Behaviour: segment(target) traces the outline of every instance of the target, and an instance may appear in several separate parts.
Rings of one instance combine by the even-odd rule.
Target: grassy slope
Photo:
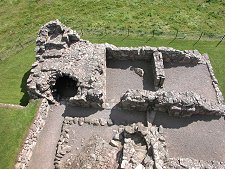
[[[35,57],[34,56],[34,45],[31,45],[25,49],[17,54],[6,59],[4,61],[0,61],[0,102],[3,103],[9,103],[25,105],[28,103],[28,96],[26,90],[26,81],[29,75],[29,71],[31,67],[31,65],[34,61]]]
[[[0,20],[2,21],[0,25],[0,54],[3,55],[6,50],[11,48],[19,42],[24,42],[31,37],[34,37],[40,26],[49,21],[57,18],[65,24],[74,28],[81,29],[89,29],[96,28],[109,31],[115,30],[126,29],[130,27],[133,32],[149,32],[154,29],[160,31],[170,31],[174,32],[175,27],[178,31],[191,32],[203,32],[224,34],[225,30],[224,26],[225,16],[225,4],[224,0],[169,0],[165,1],[161,0],[132,0],[128,1],[122,0],[115,1],[109,0],[47,0],[0,0]]]
[[[26,135],[28,128],[28,126],[30,126],[37,108],[38,102],[32,102],[24,109],[19,110],[15,109],[6,109],[0,108],[0,160],[0,168],[3,169],[9,169],[13,168],[14,163],[16,159],[18,153],[20,149],[21,144]]]

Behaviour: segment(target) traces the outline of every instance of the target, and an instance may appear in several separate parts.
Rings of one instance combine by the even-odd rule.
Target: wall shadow
[[[205,121],[218,120],[222,117],[211,115],[193,115],[190,117],[179,117],[169,116],[169,114],[165,112],[157,112],[154,120],[153,124],[157,126],[161,125],[165,128],[177,129],[188,126],[190,124],[194,122],[201,121]]]
[[[122,60],[108,59],[106,63],[107,64],[107,68],[118,69],[127,70],[125,69],[130,69],[130,71],[134,71],[134,68],[140,68],[144,70],[143,83],[143,89],[145,90],[149,90],[153,91],[155,90],[154,86],[153,71],[153,66],[151,61],[139,60]]]
[[[163,62],[165,70],[166,69],[177,67],[194,67],[198,65],[196,64],[192,64],[188,63],[190,64],[184,63],[170,63],[166,62],[168,63],[164,62]]]
[[[66,105],[65,108],[65,110],[63,114],[61,115],[64,117],[68,116],[71,117],[87,117],[93,114],[94,114],[100,110],[96,108],[89,108],[79,107],[68,105]]]
[[[115,125],[129,125],[135,123],[141,122],[146,125],[146,112],[130,111],[121,109],[118,105],[118,104],[116,105],[112,108],[109,116],[111,120],[112,120]]]
[[[21,91],[23,94],[22,98],[20,100],[20,105],[23,106],[27,106],[29,102],[29,98],[30,100],[27,90],[27,80],[30,74],[31,69],[29,69],[23,76],[22,80],[20,85]]]

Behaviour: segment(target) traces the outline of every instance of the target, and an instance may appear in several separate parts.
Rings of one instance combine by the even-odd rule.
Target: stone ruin
[[[186,116],[194,114],[209,114],[224,115],[223,96],[218,86],[218,82],[215,77],[209,60],[206,54],[202,55],[196,50],[192,51],[190,50],[182,51],[171,48],[161,47],[151,47],[147,46],[138,48],[118,47],[108,44],[92,44],[91,42],[81,39],[77,32],[65,26],[57,20],[50,22],[43,26],[39,32],[36,42],[36,60],[32,67],[28,81],[27,79],[28,92],[31,98],[45,98],[51,103],[55,103],[61,99],[67,100],[68,104],[85,107],[105,108],[106,102],[106,67],[108,61],[113,60],[137,60],[145,61],[152,65],[153,83],[154,87],[151,91],[136,89],[129,90],[122,95],[120,102],[121,108],[133,110],[145,111],[150,108],[153,109],[158,109],[169,112],[171,115]],[[211,82],[215,90],[216,98],[213,103],[202,95],[193,91],[184,91],[180,92],[164,90],[164,82],[167,78],[164,69],[165,63],[171,67],[184,66],[193,67],[202,64],[207,65],[211,78]],[[144,70],[140,68],[135,68],[135,72],[140,76],[144,76]]]
[[[165,112],[172,116],[188,117],[194,114],[223,116],[225,112],[223,96],[218,86],[218,82],[214,74],[207,54],[201,54],[196,50],[188,50],[182,51],[166,47],[151,47],[147,46],[135,48],[119,47],[109,44],[94,44],[88,41],[81,39],[77,32],[65,26],[57,20],[46,24],[40,29],[36,43],[36,61],[32,64],[32,68],[27,83],[29,96],[34,99],[44,98],[51,104],[57,104],[62,101],[67,105],[102,110],[114,109],[117,107],[122,110],[126,110],[137,113],[146,112],[147,120],[147,124],[140,122],[122,125],[114,123],[112,119],[96,118],[84,116],[65,116],[62,126],[61,133],[57,146],[54,164],[56,168],[125,168],[133,169],[191,168],[225,168],[225,163],[216,161],[209,161],[197,160],[189,158],[169,158],[162,126],[157,127],[153,125],[154,116],[158,112]],[[145,78],[149,75],[143,67],[130,67],[130,71],[133,71],[138,76],[143,78],[143,82],[148,87],[138,88],[130,88],[128,85],[125,92],[119,94],[115,93],[117,98],[109,98],[107,88],[107,79],[109,75],[107,71],[109,61],[132,61],[136,62],[141,61],[145,63],[152,77],[148,81],[144,82]],[[187,67],[192,69],[203,64],[209,74],[209,79],[203,79],[204,82],[209,84],[212,88],[213,92],[203,91],[195,89],[191,90],[182,87],[186,82],[188,85],[193,82],[181,78],[179,82],[179,72],[176,75],[178,79],[172,86],[182,82],[181,88],[174,90],[168,87],[168,81],[169,77],[167,71],[171,68]],[[95,133],[106,135],[115,130],[114,136],[110,141],[98,135],[93,136],[86,145],[81,141],[81,152],[78,147],[73,146],[75,140],[76,143],[82,129],[90,134]],[[129,79],[133,84],[133,79]],[[88,126],[92,126],[87,130]]]

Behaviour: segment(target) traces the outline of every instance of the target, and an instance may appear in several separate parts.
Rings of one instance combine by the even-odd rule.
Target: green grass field
[[[32,102],[24,109],[6,109],[0,108],[0,160],[0,168],[3,169],[9,169],[13,168],[13,166],[17,157],[17,155],[20,150],[23,140],[26,136],[28,130],[28,126],[30,126],[35,114],[36,110],[37,110],[38,102]]]
[[[161,0],[132,0],[128,1],[122,0],[115,1],[109,0],[41,0],[0,0],[0,59],[5,59],[0,61],[0,102],[27,105],[29,99],[26,90],[26,79],[28,78],[31,65],[35,61],[34,54],[34,42],[38,31],[42,25],[51,20],[58,19],[67,26],[79,31],[84,30],[84,35],[82,38],[98,43],[102,43],[106,42],[120,46],[141,46],[145,45],[154,46],[168,46],[183,50],[184,49],[197,49],[202,53],[208,53],[221,89],[225,96],[225,54],[224,41],[217,47],[215,47],[219,39],[218,35],[223,35],[225,32],[224,21],[225,23],[225,4],[224,0],[172,0],[165,1]],[[14,163],[22,142],[34,117],[38,104],[37,102],[31,102],[26,108],[21,110],[0,108],[0,168],[5,169],[13,167]],[[189,40],[181,39],[176,40],[171,43],[176,29],[180,32],[184,32]],[[204,37],[211,37],[211,40],[201,40],[197,45],[193,46],[201,32],[205,32]],[[156,30],[158,34],[164,31],[163,38],[156,37],[150,39],[152,30]],[[97,36],[94,34],[104,34],[105,32],[110,34],[106,36]],[[130,32],[130,36],[126,38],[126,32],[129,27]],[[25,45],[24,42],[32,41]],[[190,39],[189,35],[193,35]]]
[[[174,35],[176,29],[182,32],[190,33],[194,32],[198,36],[203,30],[208,36],[217,35],[215,34],[223,35],[225,32],[224,22],[225,14],[225,0],[169,0],[165,1],[161,0],[129,0],[131,1],[121,0],[116,1],[108,0],[26,0],[0,0],[0,20],[2,21],[0,25],[0,57],[6,57],[5,53],[10,54],[12,47],[22,44],[31,38],[35,37],[40,27],[45,23],[51,20],[58,19],[66,25],[79,30],[84,29],[98,34],[98,31],[92,29],[98,29],[102,33],[106,29],[107,32],[115,32],[126,31],[128,27],[132,33],[146,35],[146,32],[150,32],[154,30],[158,32],[170,32]]]

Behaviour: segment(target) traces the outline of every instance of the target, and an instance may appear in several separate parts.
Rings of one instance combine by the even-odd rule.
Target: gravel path
[[[153,81],[152,66],[150,62],[144,61],[123,61],[111,60],[107,60],[107,74],[106,78],[107,82],[106,90],[107,94],[107,100],[114,99],[119,100],[123,93],[124,93],[129,89],[138,89],[153,90]],[[138,68],[142,68],[144,71],[144,77],[141,77],[135,73],[136,72],[130,70],[131,67]]]
[[[225,125],[225,121],[223,117],[221,118],[213,116],[205,116],[197,115],[190,118],[183,118],[171,117],[166,113],[156,113],[156,115],[154,123],[157,125],[163,125],[165,133],[167,146],[170,157],[183,157],[194,158],[200,160],[214,160],[221,161],[225,162],[225,152],[224,154],[225,146],[225,131],[224,133]]]
[[[172,90],[180,92],[189,91],[193,91],[202,95],[206,98],[210,100],[216,101],[216,95],[215,90],[213,87],[211,78],[207,68],[206,65],[201,64],[193,67],[189,67],[181,66],[169,68],[165,64],[165,77],[164,86],[163,84],[164,90],[172,91],[170,90]]]
[[[53,169],[54,167],[54,161],[56,150],[57,143],[59,139],[61,132],[61,128],[63,120],[64,119],[62,115],[64,111],[65,107],[64,105],[61,105],[57,106],[53,106],[50,108],[54,110],[49,112],[49,115],[46,121],[46,125],[45,125],[43,130],[40,134],[37,144],[33,152],[33,154],[29,163],[29,165],[28,169]]]

